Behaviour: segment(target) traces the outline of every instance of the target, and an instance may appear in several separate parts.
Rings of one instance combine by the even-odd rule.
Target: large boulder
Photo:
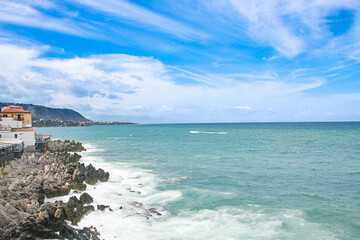
[[[70,187],[75,190],[78,191],[85,191],[87,186],[86,184],[82,183],[76,183],[74,182],[70,184]]]
[[[87,193],[86,192],[84,193],[80,196],[80,200],[82,204],[89,204],[93,202],[93,198]]]
[[[104,182],[108,181],[110,175],[109,173],[104,171],[103,169],[99,168],[97,171],[99,180],[100,182]]]

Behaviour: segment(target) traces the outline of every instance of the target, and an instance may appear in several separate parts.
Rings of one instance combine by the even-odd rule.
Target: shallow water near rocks
[[[80,222],[81,226],[96,226],[104,239],[304,239],[357,239],[360,234],[360,123],[241,123],[237,124],[181,124],[104,126],[56,128],[37,128],[37,133],[48,133],[59,139],[69,139],[83,142],[88,151],[81,154],[83,163],[91,163],[110,172],[109,182],[88,186],[88,192],[94,199],[94,205],[101,204],[109,205],[112,210],[96,211],[88,215]],[[156,208],[162,215],[149,212],[150,208]]]

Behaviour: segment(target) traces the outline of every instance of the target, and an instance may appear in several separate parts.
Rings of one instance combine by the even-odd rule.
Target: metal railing
[[[12,128],[11,131],[14,132],[22,132],[35,131],[35,128],[33,127],[25,127],[21,128]]]
[[[0,126],[0,131],[11,131],[11,127]]]

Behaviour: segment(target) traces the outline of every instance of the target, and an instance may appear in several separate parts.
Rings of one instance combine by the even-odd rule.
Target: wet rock
[[[81,191],[81,192],[86,190],[86,186],[87,188],[86,184],[82,183],[76,183],[74,182],[70,184],[70,187],[73,189],[77,191]]]
[[[92,205],[89,205],[85,206],[81,206],[81,207],[76,209],[75,217],[73,219],[69,219],[72,223],[73,225],[77,225],[77,224],[83,217],[84,216],[95,210],[93,206]]]
[[[75,226],[81,220],[83,216],[95,210],[93,206],[92,205],[88,205],[84,206],[84,202],[92,202],[92,197],[86,193],[83,193],[80,198],[82,201],[77,198],[76,196],[72,196],[67,203],[68,204],[62,204],[60,201],[58,204],[58,211],[57,215],[60,217],[65,216],[65,219],[71,221]]]
[[[163,215],[161,213],[156,210],[156,208],[149,208],[148,211],[157,215]]]
[[[110,207],[108,206],[107,206],[100,204],[102,205],[97,205],[97,209],[103,211],[104,211],[106,207]]]
[[[97,170],[90,164],[91,165],[86,166],[85,171],[84,169],[85,182],[88,184],[93,185],[97,183],[99,181],[103,182],[108,181],[110,174],[102,169],[101,168]]]
[[[99,168],[97,171],[99,180],[100,182],[104,182],[108,181],[110,175],[109,173],[104,171],[103,169]]]
[[[67,203],[68,206],[72,208],[76,208],[82,205],[83,205],[81,201],[75,196],[71,196],[73,197],[70,197]]]
[[[87,193],[83,193],[80,197],[80,200],[82,204],[89,204],[93,202],[93,198]]]
[[[98,177],[96,173],[96,170],[92,165],[91,163],[90,165],[86,166],[85,171],[85,182],[88,184],[93,185],[98,181]]]
[[[67,225],[64,225],[60,232],[60,235],[65,236],[66,239],[70,239],[87,240],[100,240],[99,235],[99,234],[96,229],[97,228],[92,227],[88,228],[86,227],[82,229],[76,229],[71,227]]]
[[[113,211],[110,206],[101,204],[102,205],[97,205],[97,209],[103,211],[106,209],[109,209],[109,211]],[[122,209],[121,207],[120,209]]]

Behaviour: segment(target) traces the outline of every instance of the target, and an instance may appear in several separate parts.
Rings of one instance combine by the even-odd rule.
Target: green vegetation
[[[6,166],[11,166],[11,164],[9,163],[4,163],[2,167],[1,168],[1,175],[3,176],[7,176],[8,174],[9,173],[5,171]]]

